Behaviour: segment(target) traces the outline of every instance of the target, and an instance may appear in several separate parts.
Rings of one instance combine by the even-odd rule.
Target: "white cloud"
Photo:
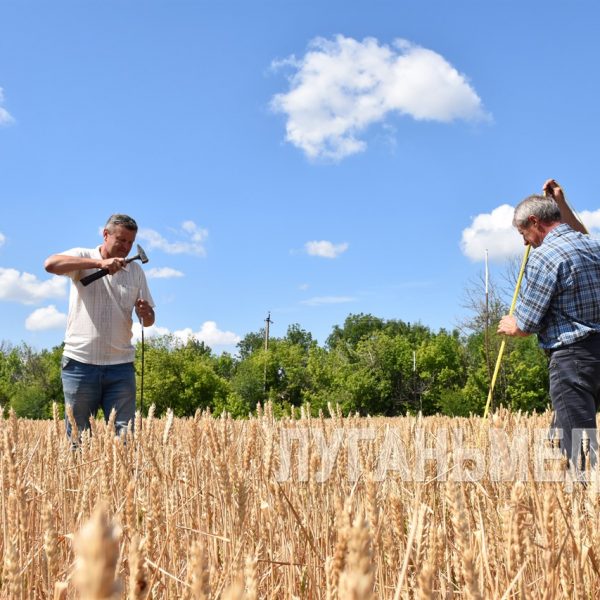
[[[201,256],[206,256],[206,251],[204,245],[205,240],[208,236],[208,230],[199,227],[192,221],[185,221],[182,226],[180,231],[175,232],[177,236],[184,239],[173,241],[169,241],[156,231],[151,229],[140,229],[138,232],[138,238],[145,241],[149,249],[158,249],[170,254],[189,254]]]
[[[202,341],[212,349],[227,346],[234,346],[241,340],[240,336],[230,331],[223,331],[219,329],[215,321],[205,321],[201,326],[199,331],[195,332],[190,328],[186,328],[172,332],[168,328],[153,326],[145,329],[144,333],[147,338],[171,334],[182,343],[186,343],[190,337],[198,341]],[[133,326],[133,339],[134,343],[141,339],[141,325],[136,322]]]
[[[0,248],[6,242],[6,238],[5,235],[0,232]]]
[[[464,75],[458,72],[444,57],[433,51],[400,39],[391,46],[380,44],[376,38],[367,38],[361,41],[339,35],[332,40],[317,38],[310,41],[307,53],[299,60],[294,57],[272,63],[273,68],[290,67],[294,69],[288,92],[275,95],[271,101],[271,110],[287,115],[286,140],[304,151],[309,158],[326,158],[337,160],[366,149],[366,143],[358,137],[369,125],[383,121],[391,112],[409,116],[414,119],[450,122],[459,119],[474,121],[488,119],[489,115],[483,109],[481,100]]]
[[[46,281],[39,281],[35,275],[26,272],[22,273],[14,269],[0,268],[0,300],[15,301],[24,304],[34,304],[49,298],[61,298],[65,297],[68,284],[68,279],[65,277],[54,276]]]
[[[345,296],[322,296],[320,297],[315,297],[305,300],[301,301],[301,304],[309,306],[316,306],[336,304],[347,303],[357,300],[353,297]]]
[[[193,221],[189,220],[182,223],[182,229],[189,234],[193,242],[202,243],[208,235],[208,230],[199,228]]]
[[[470,227],[463,230],[460,244],[462,252],[473,261],[483,261],[485,257],[485,252],[487,248],[489,258],[493,260],[502,260],[521,255],[524,249],[523,240],[512,224],[514,208],[506,204],[498,207],[488,214],[481,214],[475,217]],[[600,232],[600,209],[593,211],[585,210],[578,214],[582,222],[590,232],[596,234]]]
[[[198,332],[194,332],[189,328],[175,332],[176,336],[183,340],[187,340],[190,336],[199,341],[202,341],[211,347],[215,346],[236,345],[242,338],[231,331],[223,331],[219,330],[215,321],[205,321]]]
[[[594,211],[590,211],[586,210],[582,211],[578,215],[581,221],[587,229],[591,232],[596,233],[600,231],[600,209]]]
[[[146,339],[158,337],[171,334],[170,329],[153,325],[144,329],[144,335]],[[133,337],[132,338],[132,343],[136,343],[141,340],[141,325],[138,321],[134,321],[132,328]]]
[[[49,306],[37,309],[28,316],[25,322],[26,329],[30,331],[38,331],[62,328],[65,328],[67,320],[67,315],[58,311],[54,305],[49,305]]]
[[[0,125],[7,125],[13,123],[14,121],[13,117],[8,113],[8,111],[1,106],[4,102],[4,96],[2,88],[0,88]]]
[[[512,224],[514,208],[505,204],[495,208],[490,214],[480,214],[473,219],[471,226],[463,230],[460,244],[462,252],[473,261],[483,261],[485,257],[485,252],[487,248],[489,258],[493,260],[502,260],[522,254],[524,248],[522,239]]]
[[[323,240],[321,241],[310,241],[305,243],[305,249],[308,254],[312,256],[317,256],[327,258],[336,258],[348,249],[349,245],[348,243],[333,244],[332,242]]]
[[[157,279],[174,278],[183,277],[184,273],[175,269],[168,267],[163,267],[159,268],[153,268],[146,270],[146,274],[147,278],[152,279]]]

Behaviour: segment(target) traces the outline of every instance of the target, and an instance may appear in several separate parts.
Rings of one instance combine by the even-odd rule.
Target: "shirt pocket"
[[[130,286],[121,284],[117,284],[117,297],[118,301],[122,308],[128,312],[131,312],[134,306],[138,296],[138,288],[134,286]]]

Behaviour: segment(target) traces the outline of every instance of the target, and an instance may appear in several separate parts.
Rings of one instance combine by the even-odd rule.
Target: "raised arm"
[[[117,257],[99,260],[91,257],[81,257],[57,254],[48,257],[44,263],[44,267],[47,272],[57,275],[63,275],[75,271],[86,269],[108,269],[109,273],[113,274],[123,267],[125,263],[125,259]]]
[[[553,179],[548,179],[544,184],[542,189],[544,194],[554,199],[560,210],[562,222],[568,224],[571,228],[587,235],[588,231],[571,209],[566,200],[562,189],[558,183]]]

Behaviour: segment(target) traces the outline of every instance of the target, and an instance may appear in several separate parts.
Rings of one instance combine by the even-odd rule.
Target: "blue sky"
[[[218,351],[233,349],[238,338],[261,327],[271,310],[273,335],[284,335],[289,324],[298,323],[323,343],[333,326],[358,311],[450,330],[465,315],[463,289],[482,273],[485,248],[489,250],[492,279],[509,256],[521,254],[520,241],[510,228],[511,207],[550,177],[557,179],[589,228],[600,227],[600,205],[596,198],[600,36],[600,9],[591,1],[410,1],[200,1],[0,0],[0,339],[41,348],[61,343],[68,303],[67,280],[44,273],[44,257],[68,248],[100,244],[99,230],[112,212],[130,213],[140,224],[138,239],[151,259],[145,267],[158,312],[154,333],[194,334]]]

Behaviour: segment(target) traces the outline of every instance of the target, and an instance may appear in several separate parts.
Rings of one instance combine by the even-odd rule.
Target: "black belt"
[[[550,358],[553,352],[559,350],[566,348],[572,345],[575,345],[583,342],[590,341],[591,338],[595,338],[596,336],[600,335],[600,331],[591,331],[588,335],[584,337],[577,340],[571,344],[561,346],[549,349],[542,349],[547,357]]]

